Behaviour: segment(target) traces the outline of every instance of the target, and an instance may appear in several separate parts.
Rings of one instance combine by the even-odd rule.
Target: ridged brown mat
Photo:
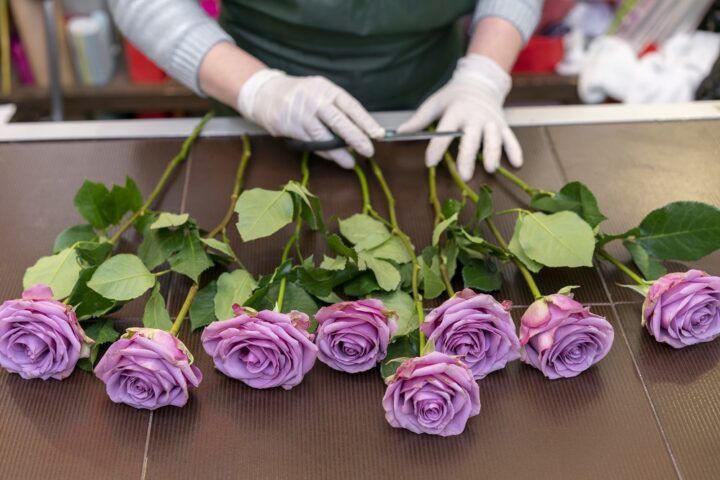
[[[575,296],[612,321],[617,337],[609,357],[579,377],[549,382],[538,372],[517,362],[481,381],[482,414],[471,419],[464,434],[451,438],[426,437],[391,428],[385,421],[380,401],[385,387],[376,371],[349,377],[318,364],[300,386],[290,391],[256,391],[216,373],[200,345],[200,335],[182,331],[205,377],[185,408],[165,408],[152,414],[109,402],[102,383],[82,371],[63,382],[24,381],[15,375],[0,372],[0,478],[147,479],[178,478],[353,478],[472,479],[476,478],[591,479],[707,479],[720,478],[720,341],[678,351],[654,342],[639,326],[641,297],[616,285],[627,281],[605,264],[593,268],[547,271],[538,276],[539,287],[548,294],[565,285],[581,285]],[[554,190],[570,179],[589,184],[609,219],[603,229],[618,232],[637,224],[648,211],[675,200],[698,200],[720,206],[720,122],[685,122],[679,123],[599,125],[517,129],[527,163],[519,174],[533,185]],[[0,144],[0,267],[0,298],[18,297],[25,268],[50,251],[54,237],[63,227],[80,221],[72,206],[73,194],[85,178],[118,183],[130,174],[146,194],[181,144],[181,139]],[[217,223],[224,213],[241,146],[239,139],[200,139],[160,203],[159,209],[190,212],[205,229]],[[378,145],[377,157],[397,198],[400,223],[420,248],[429,243],[432,224],[422,144]],[[360,194],[354,175],[317,158],[311,162],[311,189],[320,196],[327,217],[348,215],[360,210]],[[275,187],[299,176],[299,157],[269,138],[252,138],[254,153],[245,186]],[[288,230],[271,238],[241,245],[236,234],[232,238],[246,265],[256,274],[269,272],[277,262]],[[512,298],[516,320],[532,297],[510,264],[503,268],[504,286],[497,298]],[[473,183],[490,182],[498,209],[516,206],[526,199],[507,182],[478,173]],[[163,291],[172,313],[177,312],[189,282],[177,275],[163,276]],[[123,327],[140,323],[142,299],[115,314]],[[440,198],[460,195],[442,167],[438,177]],[[323,240],[307,232],[300,245],[305,253],[323,253]],[[693,266],[720,275],[720,255],[716,254]],[[375,205],[382,211],[385,204],[372,180]],[[511,218],[500,219],[503,234],[511,234]],[[675,271],[691,265],[670,265]]]

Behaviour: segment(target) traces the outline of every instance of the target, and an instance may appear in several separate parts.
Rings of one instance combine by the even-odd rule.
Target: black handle
[[[304,152],[309,151],[325,151],[340,148],[347,146],[346,142],[341,137],[335,136],[333,139],[325,141],[305,141],[289,138],[285,138],[285,144],[291,150]]]

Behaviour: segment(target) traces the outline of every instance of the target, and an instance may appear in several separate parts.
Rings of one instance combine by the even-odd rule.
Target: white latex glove
[[[484,55],[470,54],[460,59],[451,80],[426,100],[412,117],[398,128],[399,133],[419,131],[441,116],[437,127],[437,131],[463,130],[463,135],[460,141],[457,163],[461,177],[466,181],[472,178],[480,145],[483,142],[483,161],[485,170],[491,173],[495,171],[499,165],[503,145],[511,166],[520,167],[523,163],[522,150],[514,134],[508,126],[503,114],[502,105],[511,85],[510,76],[496,63]],[[426,165],[430,167],[438,164],[451,143],[453,139],[449,137],[439,137],[430,141],[426,153]]]
[[[237,103],[238,110],[241,114],[263,127],[274,136],[283,136],[305,141],[327,141],[333,138],[333,132],[345,140],[348,146],[364,156],[369,157],[375,153],[370,139],[383,136],[385,131],[370,115],[357,100],[344,90],[327,79],[319,76],[303,77],[290,76],[278,70],[265,69],[257,72],[248,79],[240,90]],[[352,168],[355,164],[353,158],[346,148],[316,153],[322,157],[331,159],[344,168]]]

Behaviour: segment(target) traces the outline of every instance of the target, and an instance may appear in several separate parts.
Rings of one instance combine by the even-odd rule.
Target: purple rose
[[[436,351],[459,357],[472,371],[475,379],[481,379],[491,372],[504,368],[508,362],[516,360],[520,357],[520,346],[512,319],[509,313],[510,302],[499,303],[490,295],[476,293],[470,289],[464,289],[430,312],[421,326],[422,331],[434,345]]]
[[[153,410],[168,405],[183,407],[189,398],[189,386],[197,387],[202,379],[201,371],[193,363],[192,355],[183,343],[175,336],[164,330],[149,328],[130,328],[121,338],[112,344],[95,368],[95,375],[106,384],[106,391],[113,402],[126,404],[136,408]]]
[[[318,347],[318,359],[334,369],[350,373],[363,372],[374,367],[385,358],[390,339],[397,330],[397,316],[394,312],[386,310],[382,301],[373,299],[337,303],[320,309],[315,316],[318,323],[315,342]]]
[[[552,379],[575,377],[606,356],[612,346],[614,335],[614,329],[605,318],[590,312],[588,308],[566,295],[554,294],[535,301],[526,311],[522,317],[520,330],[521,360],[542,371],[547,378]]]
[[[720,277],[710,275],[705,272],[697,270],[690,270],[684,273],[670,273],[657,280],[650,288],[643,305],[643,323],[649,332],[657,341],[666,343],[675,348],[681,348],[698,343],[707,342],[720,336]]]
[[[285,389],[290,389],[299,384],[314,364],[318,350],[307,331],[309,320],[306,314],[294,311],[287,314],[266,310],[256,312],[251,309],[234,305],[235,318],[214,322],[206,327],[202,335],[202,340],[205,351],[212,357],[216,368],[229,377],[239,380],[254,388],[269,388],[281,386]]]
[[[445,436],[457,435],[463,432],[468,419],[480,413],[480,402],[479,389],[471,371],[457,358],[436,351],[423,356],[408,359],[399,366],[394,376],[388,379],[388,386],[383,399],[383,405],[388,423],[395,428],[404,428],[416,433],[424,433]]]
[[[90,353],[90,346],[95,342],[86,337],[71,306],[52,299],[52,291],[48,286],[39,284],[23,292],[21,299],[9,300],[0,305],[0,365],[10,372],[19,374],[24,379],[40,378],[44,380],[51,378],[62,380],[71,374],[80,358],[87,358]]]

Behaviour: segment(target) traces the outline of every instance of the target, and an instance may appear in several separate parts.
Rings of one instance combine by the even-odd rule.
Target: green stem
[[[361,167],[356,163],[354,167],[354,170],[358,178],[360,185],[363,203],[362,208],[362,214],[368,214],[372,209],[370,198],[368,184],[366,176]]]
[[[281,265],[288,259],[289,253],[293,246],[299,239],[303,222],[299,210],[297,214],[294,232],[288,240],[283,249],[280,264]],[[301,169],[302,174],[301,183],[302,187],[307,187],[309,180],[309,170],[308,166],[309,156],[307,152],[302,156]],[[287,277],[283,277],[280,282],[276,309],[281,313],[283,304],[285,291],[286,289]]]
[[[514,255],[509,250],[508,245],[491,216],[484,221],[503,250],[515,264],[525,280],[534,298],[539,299],[542,295],[532,275],[522,262]],[[458,172],[453,158],[448,154],[445,155],[445,161],[450,172],[451,176],[457,185],[473,202],[477,202],[479,198],[478,194],[474,192],[460,176]]]
[[[240,191],[242,187],[245,171],[247,167],[251,153],[251,146],[248,138],[245,134],[242,138],[243,148],[243,152],[237,168],[235,179],[229,205],[225,215],[222,220],[206,237],[208,239],[213,238],[220,233],[224,233],[235,212],[235,205],[239,196]]]
[[[184,142],[179,153],[170,161],[158,182],[142,207],[124,222],[110,239],[109,242],[115,244],[127,229],[150,208],[163,189],[178,166],[183,163],[187,157],[191,147],[200,134],[207,123],[212,117],[213,113],[209,111],[202,119]]]
[[[629,277],[636,283],[642,286],[647,285],[647,281],[613,256],[603,249],[598,249],[597,252],[598,256],[602,257],[610,262]]]
[[[393,195],[379,165],[374,159],[369,159],[371,168],[385,196],[389,214],[392,233],[400,239],[406,251],[411,258],[412,266],[411,285],[413,298],[418,317],[419,323],[418,327],[422,326],[424,319],[423,301],[418,288],[418,283],[419,265],[414,248],[410,239],[401,229],[398,223],[395,207],[395,200]],[[425,336],[420,328],[418,330],[420,350],[421,354],[424,349],[426,341]]]
[[[198,284],[196,283],[191,286],[188,292],[181,308],[169,332],[176,337],[188,312],[191,304],[198,290]]]
[[[537,188],[532,187],[515,175],[505,168],[501,166],[499,166],[496,171],[498,173],[517,186],[530,196],[532,196],[538,193],[550,193],[548,192],[544,192]]]
[[[428,169],[429,200],[433,208],[435,217],[434,220],[434,225],[437,225],[444,220],[444,216],[442,210],[437,194],[436,167],[434,166]],[[448,271],[442,253],[442,249],[438,245],[437,258],[438,256],[440,274],[447,294],[452,297],[455,293],[450,280]]]

